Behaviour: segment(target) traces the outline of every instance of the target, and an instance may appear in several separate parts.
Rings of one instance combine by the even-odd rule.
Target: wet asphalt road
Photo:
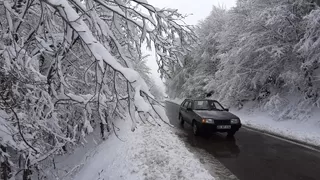
[[[170,123],[177,127],[176,131],[178,135],[185,143],[189,150],[195,154],[202,161],[211,157],[212,160],[207,160],[205,165],[209,171],[214,171],[220,168],[215,161],[217,161],[229,170],[220,170],[223,171],[231,171],[239,180],[320,180],[320,153],[276,138],[265,135],[261,133],[243,128],[237,132],[234,139],[228,139],[225,134],[214,134],[210,136],[193,137],[191,126],[186,124],[182,128],[178,123],[178,114],[179,106],[170,102],[166,102],[166,113],[170,120]],[[230,176],[230,173],[218,173],[215,174],[221,179],[237,179],[234,177]]]

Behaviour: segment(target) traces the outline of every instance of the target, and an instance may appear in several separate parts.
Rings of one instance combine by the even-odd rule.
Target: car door
[[[193,102],[191,101],[189,101],[186,107],[186,113],[185,117],[186,115],[185,120],[186,121],[189,123],[191,123],[192,119],[193,110],[191,110],[187,110],[191,108],[192,109],[193,105]]]
[[[180,108],[180,113],[183,119],[186,120],[186,115],[187,117],[186,113],[187,109],[186,109],[189,102],[187,99],[184,103],[183,102]]]
[[[195,106],[195,101],[192,101],[191,108],[191,109],[193,109],[188,112],[189,116],[189,121],[191,124],[193,120],[199,121],[199,116],[194,112]]]

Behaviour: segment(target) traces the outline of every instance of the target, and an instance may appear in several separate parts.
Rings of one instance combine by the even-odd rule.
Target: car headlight
[[[238,119],[231,119],[231,124],[239,124],[240,122],[240,120]]]
[[[208,123],[213,124],[214,122],[214,120],[212,119],[202,119],[202,123]]]

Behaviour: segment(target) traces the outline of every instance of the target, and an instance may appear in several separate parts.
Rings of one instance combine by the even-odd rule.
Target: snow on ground
[[[191,180],[214,179],[207,171],[196,157],[194,157],[192,153],[187,150],[185,146],[168,125],[161,123],[161,127],[140,123],[135,131],[131,133],[130,128],[131,122],[128,118],[126,122],[120,121],[116,126],[122,128],[117,133],[121,141],[112,133],[107,140],[98,147],[95,154],[72,179],[79,180],[89,180],[110,179],[114,180],[121,179],[128,179],[132,180],[143,179],[178,179]],[[149,121],[153,121],[151,118]]]
[[[320,111],[315,111],[312,116],[305,121],[301,121],[293,119],[285,120],[276,120],[265,112],[262,112],[257,110],[253,111],[248,109],[244,107],[242,110],[231,110],[231,112],[239,116],[243,124],[247,126],[274,134],[291,139],[306,143],[311,145],[320,146],[320,126],[318,123],[320,115]]]
[[[42,172],[47,178],[48,179],[64,179],[62,180],[69,179],[76,174],[90,159],[92,157],[97,153],[99,146],[101,142],[100,132],[96,130],[92,133],[91,134],[86,136],[84,141],[75,148],[75,150],[71,151],[66,154],[60,155],[56,155],[54,158],[54,166],[53,164],[53,160],[50,158],[42,162],[41,161],[41,166],[46,167]],[[37,174],[33,174],[36,176],[31,179],[38,179]]]

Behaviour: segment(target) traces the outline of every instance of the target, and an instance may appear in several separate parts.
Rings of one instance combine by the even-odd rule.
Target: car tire
[[[237,131],[229,131],[227,135],[227,137],[234,137],[234,136],[236,132]]]
[[[184,125],[184,121],[182,116],[180,114],[179,117],[179,123],[182,127]]]
[[[197,136],[200,134],[199,129],[199,127],[196,121],[193,121],[192,126],[193,133],[196,137]]]

